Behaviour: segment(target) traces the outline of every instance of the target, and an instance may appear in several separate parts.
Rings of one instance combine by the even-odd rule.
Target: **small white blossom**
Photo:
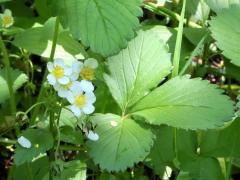
[[[91,129],[90,131],[86,133],[88,139],[93,141],[97,141],[99,139],[99,135],[95,132],[94,133]]]
[[[52,62],[48,62],[47,65],[48,70],[50,73],[47,77],[49,84],[54,85],[57,83],[61,84],[66,85],[70,82],[72,72],[72,68],[64,64],[64,61],[61,59],[55,59],[53,63]]]
[[[86,60],[85,60],[82,67],[80,71],[80,75],[82,79],[89,80],[93,80],[95,77],[95,70],[98,66],[98,63],[96,59],[90,58]]]
[[[93,104],[96,100],[96,98],[93,92],[94,88],[91,82],[90,82],[83,80],[78,84],[74,85],[72,88],[71,94],[67,96],[68,101],[71,103],[70,109],[74,114],[75,116],[80,117],[82,113],[86,114],[90,114],[94,112],[95,108],[93,105]]]
[[[76,60],[72,63],[72,72],[71,79],[74,81],[78,79],[79,77],[80,71],[83,65],[83,63]]]
[[[13,25],[14,21],[14,17],[13,19],[11,10],[7,9],[6,9],[3,14],[0,14],[1,24],[2,22],[2,27],[7,28]]]
[[[31,143],[28,139],[23,136],[22,136],[17,139],[19,140],[17,140],[20,145],[25,148],[31,148]]]

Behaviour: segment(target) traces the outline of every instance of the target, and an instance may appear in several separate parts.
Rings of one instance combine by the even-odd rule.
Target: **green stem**
[[[182,38],[183,34],[183,27],[185,11],[186,4],[186,0],[184,0],[183,3],[183,5],[181,13],[181,18],[179,23],[177,35],[175,48],[173,60],[173,65],[172,78],[177,76],[179,72],[179,67],[181,51]]]
[[[10,144],[14,144],[18,141],[15,140],[13,140],[6,138],[0,138],[0,143]]]
[[[50,55],[49,61],[51,62],[53,61],[56,48],[57,42],[59,31],[59,29],[60,21],[58,17],[56,17],[56,19],[54,31],[53,42]],[[48,71],[46,67],[44,74],[44,75],[41,86],[39,94],[37,99],[37,103],[38,103],[42,100],[44,93],[44,84],[46,80],[48,73]],[[35,120],[39,112],[40,108],[41,107],[37,107],[33,113],[32,118],[31,124],[34,123]]]
[[[2,38],[1,34],[0,33],[0,49],[2,50],[3,54],[3,59],[6,69],[6,75],[8,86],[10,98],[10,102],[11,114],[14,115],[15,115],[16,111],[16,106],[14,93],[13,88],[13,82],[11,73],[11,69],[8,53],[5,45]]]
[[[227,165],[226,169],[227,167],[226,171],[226,175],[225,179],[227,180],[231,180],[231,177],[232,165],[233,158],[231,156],[229,159],[229,163],[228,161]]]
[[[159,6],[153,3],[147,2],[142,6],[147,9],[155,13],[156,14],[170,17],[170,18],[180,22],[181,18],[181,14],[180,16],[179,14],[172,11],[164,7]],[[199,25],[192,21],[187,21],[187,19],[183,19],[185,25],[186,24],[190,27],[199,28],[203,27]]]

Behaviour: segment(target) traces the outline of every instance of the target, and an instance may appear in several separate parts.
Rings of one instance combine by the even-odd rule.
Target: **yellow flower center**
[[[80,76],[83,78],[81,79],[89,80],[93,80],[94,78],[94,73],[95,75],[94,71],[95,73],[94,69],[88,67],[84,67],[81,69]]]
[[[2,19],[2,23],[3,27],[7,27],[13,23],[13,18],[12,17],[8,15],[4,15]]]
[[[57,79],[60,78],[64,76],[64,69],[62,67],[58,66],[56,66],[53,71],[53,74]]]
[[[82,108],[86,103],[86,96],[84,94],[80,94],[76,97],[75,98],[75,104],[80,108]]]

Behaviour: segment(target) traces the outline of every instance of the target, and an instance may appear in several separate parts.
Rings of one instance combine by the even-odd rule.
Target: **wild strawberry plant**
[[[159,0],[155,1],[131,0],[30,0],[23,1],[0,0],[1,13],[0,18],[0,158],[0,178],[5,179],[107,179],[205,179],[210,180],[233,179],[240,169],[239,119],[240,115],[239,93],[240,85],[240,47],[238,42],[240,38],[239,29],[240,1],[220,0]]]

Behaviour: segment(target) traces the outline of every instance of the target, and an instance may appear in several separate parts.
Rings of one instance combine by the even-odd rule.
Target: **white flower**
[[[74,81],[78,79],[79,78],[80,70],[83,65],[83,63],[78,61],[79,60],[75,60],[72,64],[72,72],[71,79]]]
[[[22,136],[17,139],[19,140],[17,140],[20,145],[25,148],[31,148],[31,143],[28,139],[23,136]]]
[[[74,81],[70,80],[69,83],[64,85],[65,84],[61,84],[57,83],[54,85],[53,86],[54,88],[57,92],[59,97],[66,98],[70,95],[73,85],[75,86],[80,83],[78,81]]]
[[[99,139],[99,135],[96,133],[90,130],[88,133],[86,133],[88,139],[93,141],[97,141]]]
[[[72,73],[72,68],[65,65],[63,60],[61,59],[55,59],[53,63],[52,62],[48,62],[47,65],[48,70],[50,73],[47,77],[49,84],[54,85],[57,83],[61,84],[66,85],[70,82],[71,77],[70,77]]]
[[[93,80],[95,77],[95,69],[98,67],[98,63],[96,59],[90,58],[86,60],[85,60],[83,65],[80,71],[80,75],[82,79],[89,80]]]
[[[91,82],[83,80],[78,84],[74,85],[72,88],[71,94],[67,96],[68,101],[71,103],[70,109],[71,109],[75,116],[80,117],[82,113],[86,114],[90,114],[94,112],[95,108],[93,105],[93,104],[96,100],[96,98],[93,92],[94,88]]]
[[[2,27],[7,28],[13,25],[14,21],[14,17],[13,19],[11,10],[7,9],[6,9],[3,14],[0,14],[1,21],[2,25]]]

